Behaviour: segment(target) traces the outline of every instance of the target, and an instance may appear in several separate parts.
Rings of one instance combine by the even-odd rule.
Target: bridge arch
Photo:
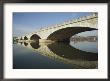
[[[71,37],[76,34],[87,31],[96,30],[98,30],[96,28],[86,27],[69,27],[61,29],[60,29],[56,31],[55,31],[48,36],[47,39],[48,40],[57,41],[59,41],[66,42],[64,41],[69,42]]]
[[[36,34],[33,34],[30,38],[30,40],[34,40],[32,41],[37,42],[40,40],[38,39],[42,39]]]

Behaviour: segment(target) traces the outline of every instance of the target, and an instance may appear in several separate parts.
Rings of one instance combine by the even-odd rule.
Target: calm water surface
[[[91,42],[86,41],[80,42],[82,41],[77,42],[73,42],[73,41],[69,43],[71,44],[65,43],[36,43],[20,42],[22,43],[13,44],[13,68],[16,69],[73,69],[71,68],[75,69],[82,68],[80,69],[93,68],[97,68],[98,66],[98,50],[97,41]]]

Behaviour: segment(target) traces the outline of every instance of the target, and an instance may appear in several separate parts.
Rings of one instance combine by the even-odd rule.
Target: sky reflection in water
[[[75,69],[82,68],[80,69],[89,68],[97,68],[98,66],[97,61],[98,63],[98,55],[96,51],[98,50],[96,49],[95,50],[94,52],[94,48],[98,48],[97,47],[97,42],[92,42],[92,46],[91,47],[93,47],[93,48],[90,52],[90,50],[91,48],[86,46],[90,46],[91,45],[91,42],[86,42],[83,44],[87,43],[86,44],[85,48],[84,47],[82,43],[81,42],[79,43],[75,43],[75,45],[72,41],[70,44],[70,45],[67,43],[59,43],[45,44],[39,43],[41,44],[35,43],[29,43],[23,42],[25,43],[21,42],[23,43],[14,44],[13,47],[13,52],[14,56],[13,57],[13,68],[16,69],[73,69],[71,68]],[[73,46],[71,45],[74,44]],[[83,49],[87,49],[85,50]],[[94,43],[96,44],[93,44]],[[93,50],[93,53],[92,51]]]

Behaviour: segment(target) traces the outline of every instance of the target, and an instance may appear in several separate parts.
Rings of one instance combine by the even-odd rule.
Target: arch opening
[[[82,43],[82,41],[95,42],[98,40],[98,31],[97,30],[93,30],[91,31],[87,31],[83,32],[73,35],[70,39],[70,41],[74,41],[76,43],[81,41]]]
[[[35,42],[39,42],[40,37],[36,34],[34,34],[30,37],[30,41],[31,40]]]
[[[88,27],[66,27],[68,28],[64,28],[56,31],[51,34],[47,37],[47,40],[50,40],[60,42],[70,42],[70,38],[74,35],[82,32],[94,30],[98,30],[97,29]]]
[[[25,35],[24,40],[28,40],[28,39]]]

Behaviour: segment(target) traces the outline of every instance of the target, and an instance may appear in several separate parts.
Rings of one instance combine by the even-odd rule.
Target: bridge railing
[[[88,20],[89,19],[93,18],[97,18],[99,16],[97,15],[99,14],[95,13],[88,16],[84,16],[76,19],[74,19],[61,23],[62,24],[56,24],[52,26],[50,26],[47,28],[40,30],[41,31],[50,29],[60,27],[63,25],[66,25],[75,23]]]

